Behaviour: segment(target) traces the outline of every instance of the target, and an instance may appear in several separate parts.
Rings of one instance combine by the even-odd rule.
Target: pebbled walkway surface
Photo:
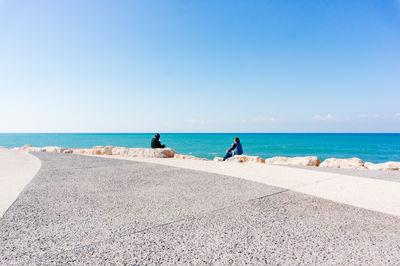
[[[192,170],[138,162],[74,155],[50,153],[35,153],[42,161],[42,168],[0,220],[0,264],[155,264],[200,264],[204,263],[221,264],[345,264],[400,265],[400,218],[333,202],[242,179]]]

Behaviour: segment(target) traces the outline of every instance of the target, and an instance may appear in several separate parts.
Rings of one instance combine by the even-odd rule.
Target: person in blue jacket
[[[235,137],[234,139],[234,143],[233,143],[231,148],[227,150],[227,152],[223,159],[224,161],[228,158],[232,157],[236,155],[242,155],[243,153],[243,151],[242,146],[238,137]]]

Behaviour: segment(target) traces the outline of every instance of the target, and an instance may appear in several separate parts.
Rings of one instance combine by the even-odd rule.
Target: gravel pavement
[[[0,220],[0,264],[204,264],[331,264],[375,264],[400,265],[400,218],[325,200],[284,189],[228,176],[147,163],[74,155],[51,153],[34,153],[42,162],[42,168]]]

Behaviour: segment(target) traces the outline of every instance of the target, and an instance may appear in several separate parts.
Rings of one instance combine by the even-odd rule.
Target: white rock
[[[265,162],[268,164],[288,165],[301,166],[316,166],[320,165],[321,161],[315,156],[297,157],[281,157],[277,156],[277,157],[268,158]]]
[[[46,146],[48,147],[44,147],[42,148],[44,152],[59,152],[59,153],[65,150],[65,148],[61,148],[56,146]]]
[[[235,162],[242,163],[246,162],[259,163],[265,163],[265,159],[262,158],[258,156],[239,155],[238,155],[231,157],[226,160],[226,161],[231,162]]]
[[[110,146],[97,146],[93,147],[93,148],[91,152],[91,154],[98,155],[112,155],[112,150],[116,147]]]
[[[357,158],[343,159],[330,158],[325,160],[318,166],[321,167],[336,168],[355,169],[366,169],[365,165],[364,167],[364,163],[361,159]]]
[[[25,145],[19,148],[19,149],[24,150],[26,150],[28,148],[32,147],[32,146],[28,144],[26,145]]]
[[[78,149],[73,149],[73,154],[91,154],[91,149],[87,149],[82,148]]]
[[[368,162],[365,162],[364,166],[368,169],[371,170],[377,170],[394,171],[399,171],[400,169],[400,162],[396,162],[391,161],[384,163],[380,163],[376,164]]]
[[[214,161],[221,162],[223,161],[223,158],[221,157],[216,157],[212,160]]]
[[[208,161],[208,159],[204,158],[200,158],[190,155],[184,155],[176,153],[174,156],[175,159],[183,159],[198,160]]]
[[[114,147],[112,150],[112,155],[127,156],[128,154],[129,148],[123,147]]]
[[[163,149],[159,148],[155,149],[147,148],[129,148],[127,156],[130,157],[139,157],[158,158],[173,158],[175,154],[175,151],[169,148]]]
[[[25,150],[31,152],[44,152],[45,150],[44,148],[38,147],[26,147]]]

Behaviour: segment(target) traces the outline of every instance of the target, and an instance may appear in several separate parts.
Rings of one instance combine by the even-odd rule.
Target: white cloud
[[[382,116],[377,114],[361,114],[360,117],[363,118],[382,118]]]
[[[260,123],[269,122],[273,122],[278,121],[278,119],[274,117],[255,117],[250,120],[252,122]]]
[[[313,118],[315,120],[326,121],[333,120],[336,118],[333,115],[329,114],[325,115],[321,115],[317,114],[318,115],[314,115]]]
[[[213,123],[215,121],[210,120],[200,119],[191,119],[187,121],[187,123],[192,124],[206,125],[209,124]]]
[[[396,112],[395,117],[400,117],[400,113],[397,113]]]

